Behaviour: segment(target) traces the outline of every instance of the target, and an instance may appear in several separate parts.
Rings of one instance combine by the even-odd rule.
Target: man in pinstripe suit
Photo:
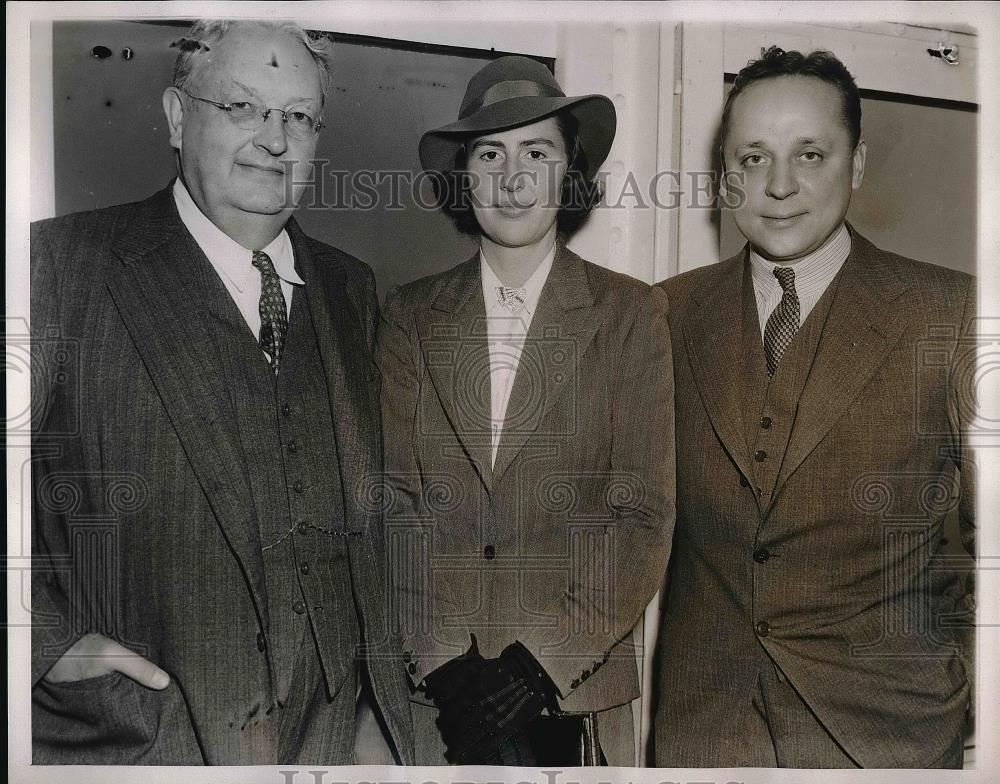
[[[33,759],[36,764],[341,764],[412,760],[409,708],[397,647],[386,627],[379,509],[365,500],[381,464],[377,377],[371,355],[377,311],[373,274],[364,264],[303,234],[291,216],[311,169],[328,81],[329,51],[292,24],[200,22],[181,40],[174,81],[162,98],[180,177],[146,201],[58,218],[33,226],[32,245],[33,406]]]

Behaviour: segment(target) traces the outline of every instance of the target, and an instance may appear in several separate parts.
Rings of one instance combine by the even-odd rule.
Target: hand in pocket
[[[62,656],[44,676],[44,680],[53,683],[75,682],[104,676],[114,672],[119,672],[138,683],[151,689],[162,690],[171,682],[168,674],[150,661],[101,634],[89,634],[82,637],[69,649]]]

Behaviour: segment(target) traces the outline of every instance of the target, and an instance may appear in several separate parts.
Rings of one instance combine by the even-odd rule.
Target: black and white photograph
[[[7,3],[6,367],[8,775],[9,782],[531,783],[994,782],[1000,774],[1000,459],[1000,157],[1000,8],[982,2],[316,2]]]

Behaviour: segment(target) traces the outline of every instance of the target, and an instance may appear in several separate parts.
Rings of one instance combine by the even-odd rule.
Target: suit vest
[[[360,639],[360,628],[351,588],[345,526],[343,492],[330,399],[305,289],[299,285],[295,289],[279,375],[275,375],[242,318],[220,331],[220,352],[224,358],[254,502],[265,577],[268,628],[266,636],[258,635],[258,648],[269,657],[276,699],[281,706],[287,701],[298,656],[318,656],[328,693],[336,692],[340,686],[355,688],[355,649]]]
[[[753,473],[748,479],[757,494],[761,510],[769,506],[794,425],[798,404],[816,356],[819,343],[840,277],[839,272],[815,305],[786,349],[773,377],[768,379],[756,301],[750,268],[747,263],[743,280],[742,348],[744,385],[742,416]]]

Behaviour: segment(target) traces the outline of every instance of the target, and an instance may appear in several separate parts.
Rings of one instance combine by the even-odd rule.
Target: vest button
[[[297,530],[299,534],[304,535],[308,534],[309,530],[309,526],[308,526],[307,522],[303,521],[297,525]]]
[[[291,407],[287,402],[281,405],[281,412],[285,417],[290,416],[291,412]]]
[[[308,563],[301,564],[300,570],[303,575],[307,575],[310,574],[311,568]]]
[[[266,647],[266,640],[263,632],[258,632],[256,636],[256,641],[257,647],[260,652],[264,652]]]
[[[761,637],[768,637],[770,629],[768,622],[764,621],[760,621],[756,624],[755,628],[757,635]]]
[[[754,460],[757,462],[762,462],[766,459],[767,455],[766,451],[762,450],[757,450],[754,454]]]
[[[414,663],[410,663],[407,667],[407,671],[413,676],[416,672],[416,666]]]
[[[770,428],[772,424],[772,421],[770,417],[765,416],[760,419],[760,427],[765,430]]]
[[[761,547],[754,550],[753,558],[757,563],[762,564],[768,561],[771,556],[770,552],[765,548]]]
[[[292,608],[295,613],[300,615],[306,612],[306,603],[300,600],[293,604]]]
[[[291,440],[287,446],[288,451],[293,454],[297,452],[297,445],[295,441]]]
[[[745,477],[741,475],[740,478],[739,483],[740,481],[740,486],[745,488],[750,486],[750,485],[749,481]]]
[[[303,493],[303,485],[301,481],[296,481],[293,486],[293,488],[296,493]]]
[[[486,560],[493,560],[496,554],[495,549],[493,545],[486,545],[483,550],[483,558]]]

